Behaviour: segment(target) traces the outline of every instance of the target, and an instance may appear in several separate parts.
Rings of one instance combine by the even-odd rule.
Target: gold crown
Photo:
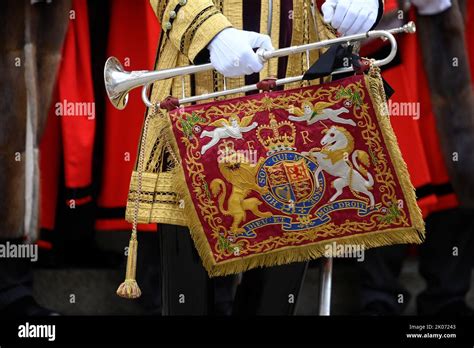
[[[289,121],[285,121],[277,122],[274,115],[270,114],[270,120],[268,125],[262,125],[257,128],[256,133],[258,139],[261,144],[270,152],[275,152],[287,150],[293,150],[295,145],[296,133],[296,129],[294,125]]]

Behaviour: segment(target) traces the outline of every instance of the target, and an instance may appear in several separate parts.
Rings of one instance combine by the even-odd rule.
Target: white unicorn
[[[324,136],[320,142],[323,147],[320,151],[314,149],[309,152],[303,152],[302,155],[313,157],[318,162],[318,167],[314,174],[316,185],[319,189],[318,175],[323,171],[337,178],[332,182],[332,186],[336,189],[336,193],[329,199],[331,203],[342,194],[345,187],[349,187],[354,194],[360,193],[366,195],[369,200],[370,207],[373,208],[375,204],[374,196],[371,191],[374,183],[372,175],[364,168],[370,166],[369,156],[365,151],[359,150],[354,151],[354,141],[353,137],[345,128],[338,126],[333,126],[322,131]],[[352,164],[348,158],[351,153]],[[360,166],[359,162],[364,165],[364,167]]]

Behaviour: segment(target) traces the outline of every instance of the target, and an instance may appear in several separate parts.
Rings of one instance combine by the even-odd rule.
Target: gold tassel
[[[129,299],[135,299],[141,296],[141,291],[136,281],[136,273],[137,251],[138,243],[137,239],[137,235],[136,231],[133,231],[129,244],[125,281],[119,286],[116,292],[118,296]]]
[[[138,168],[137,191],[134,204],[134,211],[132,225],[132,232],[130,240],[127,260],[126,275],[124,282],[119,286],[116,292],[118,296],[129,299],[135,299],[141,296],[141,291],[136,280],[137,256],[137,251],[138,245],[137,234],[138,216],[142,185],[142,180],[144,168],[144,149],[147,137],[148,127],[150,116],[146,114],[143,129],[141,142],[139,148],[137,170]],[[151,115],[156,114],[159,109],[157,105],[154,105],[152,109]]]

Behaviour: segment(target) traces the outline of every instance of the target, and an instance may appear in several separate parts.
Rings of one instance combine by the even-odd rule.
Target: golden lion
[[[249,210],[258,217],[268,217],[272,215],[270,212],[261,212],[258,207],[263,203],[257,198],[246,198],[252,190],[262,194],[268,193],[268,187],[259,187],[255,181],[257,171],[263,160],[264,159],[260,159],[257,165],[252,166],[241,153],[233,152],[219,159],[219,169],[224,178],[232,185],[232,190],[227,201],[227,209],[225,209],[224,204],[227,193],[225,182],[221,179],[217,178],[210,183],[210,189],[215,198],[219,195],[218,200],[219,208],[222,214],[233,217],[233,222],[230,229],[233,234],[244,232],[244,229],[238,227],[242,222],[246,220],[246,211]]]

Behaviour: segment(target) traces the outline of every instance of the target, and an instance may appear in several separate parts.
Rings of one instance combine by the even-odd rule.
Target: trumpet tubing
[[[214,69],[211,63],[199,65],[193,65],[167,69],[154,71],[126,71],[116,57],[111,57],[105,62],[104,73],[104,80],[106,91],[110,101],[116,108],[122,110],[127,106],[129,92],[133,89],[139,87],[143,87],[142,94],[142,98],[147,107],[152,105],[148,98],[148,86],[157,81]],[[336,38],[308,44],[278,49],[273,51],[257,50],[257,54],[263,62],[270,59],[305,52],[338,44],[351,44],[369,38],[381,38],[390,42],[391,46],[391,50],[389,54],[386,58],[373,62],[377,66],[382,66],[391,62],[395,56],[397,51],[397,43],[393,35],[400,33],[416,33],[416,26],[412,21],[402,27],[389,30],[380,30],[370,31],[366,33]],[[237,93],[245,92],[257,89],[256,85],[250,85],[230,90],[225,90],[208,94],[180,99],[181,104]],[[277,85],[299,81],[302,79],[302,75],[276,80]],[[343,73],[353,71],[353,68],[342,68],[333,72],[333,74]]]

